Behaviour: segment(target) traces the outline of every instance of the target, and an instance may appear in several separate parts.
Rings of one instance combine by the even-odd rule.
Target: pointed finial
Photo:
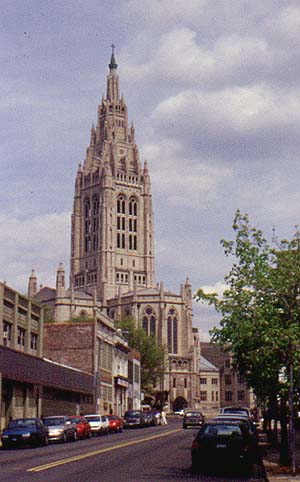
[[[115,45],[113,44],[111,45],[112,51],[111,58],[110,60],[109,67],[112,71],[113,69],[116,70],[118,66],[118,64],[116,62],[114,54]]]
[[[149,173],[147,161],[145,159],[144,164],[144,173],[143,171],[144,175],[148,175]]]

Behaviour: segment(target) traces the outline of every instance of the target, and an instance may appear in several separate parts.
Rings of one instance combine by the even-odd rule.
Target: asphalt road
[[[63,444],[52,444],[47,447],[0,450],[0,482],[126,482],[181,482],[193,480],[204,482],[263,482],[263,478],[258,476],[249,478],[232,476],[195,475],[191,474],[190,448],[196,429],[186,430],[181,429],[182,419],[178,418],[169,419],[168,426],[152,427],[144,429],[129,429],[120,434],[116,434]],[[261,472],[259,467],[257,473]]]

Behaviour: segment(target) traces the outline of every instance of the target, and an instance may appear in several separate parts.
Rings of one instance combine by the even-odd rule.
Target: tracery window
[[[117,248],[125,249],[126,221],[126,208],[125,197],[121,194],[120,194],[117,199]]]
[[[90,199],[86,198],[84,202],[84,244],[85,252],[89,252],[91,248],[91,214],[90,207],[91,209],[90,203]]]
[[[99,235],[99,201],[98,197],[95,196],[93,199],[92,221],[92,236],[93,250],[97,250],[98,249]]]
[[[167,327],[168,349],[169,353],[177,353],[178,351],[178,323],[176,310],[174,308],[170,308],[169,313],[168,311],[167,326]]]
[[[132,250],[137,250],[137,202],[136,200],[133,196],[129,201],[129,223],[128,227],[129,235],[129,249]]]
[[[149,306],[145,308],[143,317],[142,321],[142,325],[144,330],[148,336],[155,336],[156,334],[156,316],[155,312],[152,307]]]

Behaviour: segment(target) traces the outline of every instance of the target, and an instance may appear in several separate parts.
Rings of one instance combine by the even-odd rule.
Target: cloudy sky
[[[300,47],[300,5],[298,1],[280,0],[141,0],[50,0],[12,0],[2,2],[0,38],[1,51],[0,108],[1,135],[0,222],[0,278],[22,292],[26,292],[28,275],[35,267],[40,284],[54,285],[57,266],[62,260],[68,270],[70,237],[69,225],[75,175],[78,163],[84,160],[91,125],[96,119],[97,106],[105,89],[111,42],[115,43],[121,87],[129,108],[129,118],[135,122],[137,140],[142,160],[147,159],[152,179],[155,219],[157,279],[163,279],[167,287],[176,291],[189,274],[194,291],[199,287],[221,288],[230,265],[220,246],[220,238],[232,238],[232,220],[236,208],[249,214],[252,223],[262,229],[270,240],[274,224],[279,237],[291,236],[295,225],[300,222]],[[214,312],[195,304],[194,322],[205,335],[216,320]]]

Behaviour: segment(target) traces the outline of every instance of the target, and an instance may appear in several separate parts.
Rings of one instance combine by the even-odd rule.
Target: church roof
[[[217,372],[219,371],[217,367],[215,366],[210,362],[203,356],[201,356],[199,360],[199,369],[200,371]]]
[[[42,287],[33,297],[34,300],[39,302],[40,301],[45,301],[50,300],[55,298],[56,294],[56,290],[53,288],[52,288],[45,286],[46,287]]]
[[[86,292],[82,291],[76,291],[78,290],[74,291],[74,298],[77,299],[93,300],[93,296],[90,294]],[[70,296],[71,294],[71,292],[69,288],[67,291],[66,289],[66,295]]]

